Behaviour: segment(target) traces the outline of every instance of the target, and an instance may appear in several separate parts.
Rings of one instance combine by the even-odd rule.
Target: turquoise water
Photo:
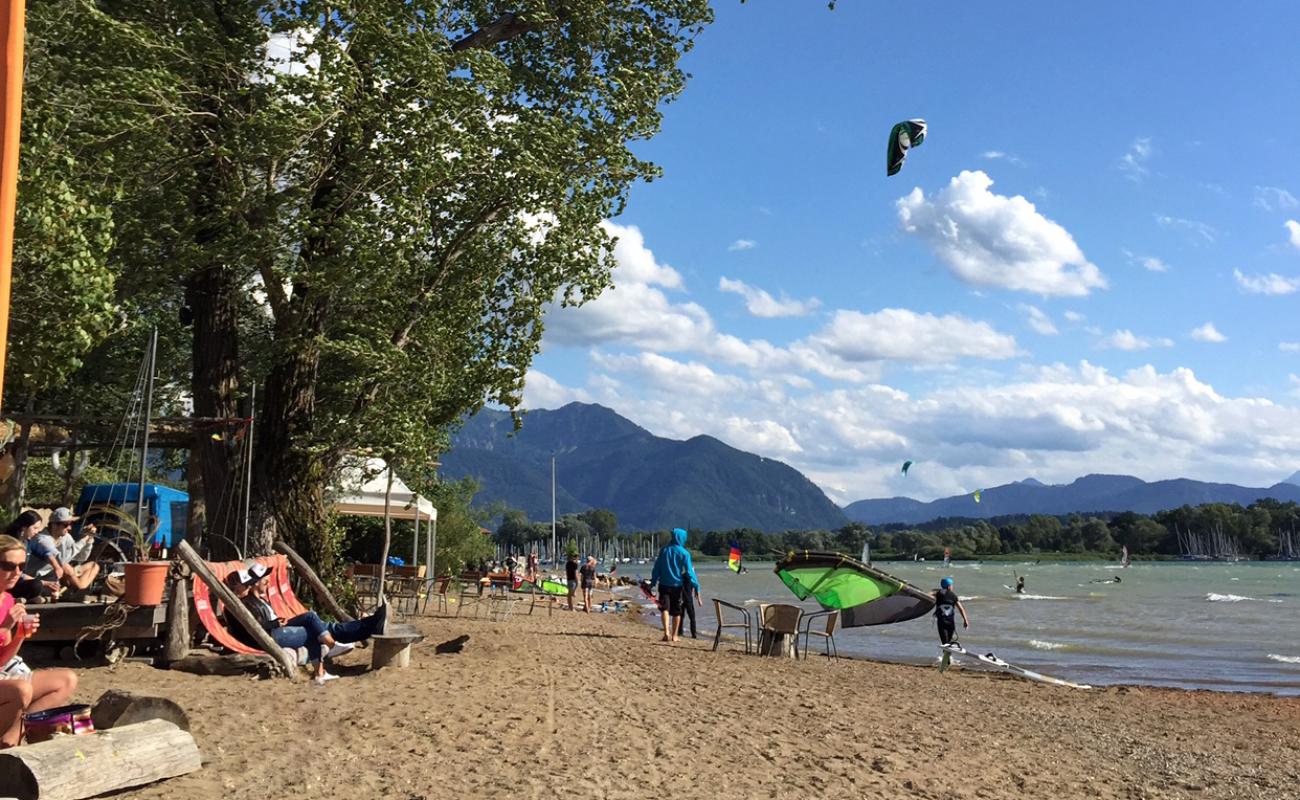
[[[957,632],[966,649],[995,653],[1006,661],[1070,680],[1093,684],[1138,684],[1300,695],[1300,562],[1187,563],[1183,562],[1137,563],[1128,568],[1099,563],[957,563],[949,567],[923,562],[888,562],[875,565],[925,589],[936,587],[940,577],[950,574],[971,618],[971,629]],[[894,625],[843,630],[835,634],[840,653],[907,663],[932,663],[936,657],[938,640],[931,617]],[[797,603],[768,565],[755,564],[747,574],[735,575],[718,563],[699,567],[705,602],[700,619],[701,635],[715,631],[711,597],[739,604],[749,601]],[[1015,586],[1015,572],[1026,577],[1026,594],[1018,596],[1003,585]],[[1091,583],[1119,575],[1120,584]]]

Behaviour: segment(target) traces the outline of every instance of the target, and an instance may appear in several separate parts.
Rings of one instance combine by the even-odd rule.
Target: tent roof
[[[337,494],[333,505],[337,514],[383,517],[388,476],[388,466],[382,458],[353,458],[345,462],[338,484],[334,488]],[[398,476],[394,474],[390,505],[390,514],[393,519],[412,520],[417,518],[414,493]],[[427,498],[419,497],[417,517],[421,520],[437,520],[437,510]]]

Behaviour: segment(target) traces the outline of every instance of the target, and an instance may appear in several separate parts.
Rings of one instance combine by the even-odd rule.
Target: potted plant
[[[98,525],[115,538],[128,538],[134,545],[130,560],[125,566],[125,590],[121,602],[136,606],[155,606],[162,603],[170,562],[163,560],[150,560],[149,534],[137,522],[134,516],[117,507],[108,505],[96,505],[93,509]]]

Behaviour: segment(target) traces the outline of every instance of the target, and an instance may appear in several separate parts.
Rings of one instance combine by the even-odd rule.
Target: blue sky
[[[685,64],[694,76],[682,98],[667,107],[662,134],[637,149],[665,168],[663,179],[634,188],[626,213],[609,224],[620,240],[614,289],[580,309],[553,311],[525,393],[526,406],[540,408],[581,400],[606,404],[657,434],[680,439],[702,433],[794,465],[840,501],[901,494],[927,499],[1032,476],[1057,483],[1091,472],[1124,472],[1151,480],[1181,476],[1267,486],[1300,469],[1300,65],[1295,46],[1300,3],[1263,1],[1244,12],[1218,3],[868,3],[724,1]],[[885,139],[895,121],[925,117],[930,133],[896,177],[884,176]],[[905,479],[897,471],[904,458],[918,462]]]

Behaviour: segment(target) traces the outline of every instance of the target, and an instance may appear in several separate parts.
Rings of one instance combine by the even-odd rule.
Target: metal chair
[[[719,649],[723,628],[744,628],[745,653],[749,655],[752,651],[751,616],[748,609],[714,598],[712,600],[715,608],[715,615],[718,624],[712,649],[716,652]],[[743,618],[743,622],[725,622],[723,608],[729,609],[739,612]]]
[[[783,650],[787,642],[795,657],[798,658],[798,641],[799,627],[803,614],[803,609],[798,606],[783,604],[764,604],[759,606],[760,627],[759,653],[766,655],[784,655],[785,653],[774,652],[779,641]]]
[[[838,654],[833,635],[839,619],[839,610],[831,610],[809,614],[804,617],[803,631],[804,639],[802,654],[806,661],[810,635],[816,635],[825,639],[826,656],[838,660]],[[814,631],[814,624],[820,621],[824,621],[824,625],[818,625],[818,629]]]
[[[466,606],[471,603],[475,606],[475,615],[476,619],[484,599],[482,585],[477,579],[471,580],[462,579],[460,583],[460,589],[458,597],[458,608],[456,616],[459,617]]]

